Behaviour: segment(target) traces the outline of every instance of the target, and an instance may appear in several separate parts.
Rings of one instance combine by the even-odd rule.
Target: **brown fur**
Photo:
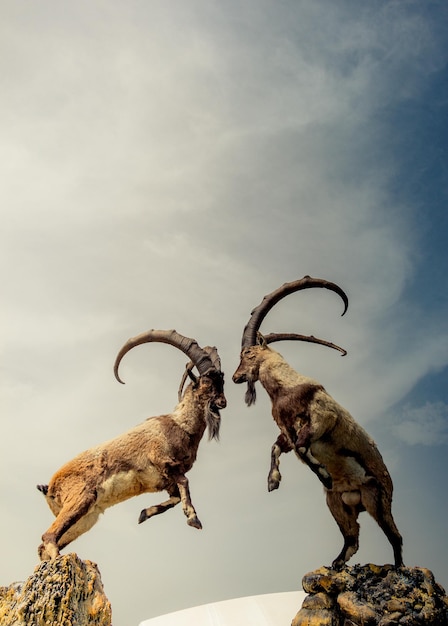
[[[242,348],[240,364],[233,377],[235,383],[249,382],[253,385],[258,379],[271,398],[273,416],[281,432],[271,451],[271,467],[268,478],[268,491],[278,488],[280,483],[279,458],[281,453],[294,450],[298,457],[310,467],[324,485],[328,506],[344,537],[343,549],[333,562],[333,567],[341,567],[358,549],[359,535],[358,514],[365,510],[371,514],[385,533],[393,548],[396,567],[402,564],[402,539],[391,514],[392,490],[392,481],[382,458],[373,440],[351,415],[332,398],[319,383],[298,373],[288,365],[281,355],[265,345]]]
[[[150,418],[120,436],[81,453],[58,470],[47,485],[37,486],[44,495],[56,519],[42,537],[43,544],[38,548],[41,559],[55,558],[61,549],[92,527],[104,509],[143,493],[166,490],[170,497],[167,501],[144,510],[140,514],[139,523],[176,505],[181,501],[188,524],[198,529],[202,527],[190,498],[188,481],[185,475],[193,466],[200,441],[208,424],[212,436],[217,438],[219,433],[219,409],[227,406],[223,388],[223,376],[211,374],[203,376],[186,388],[183,398],[172,413]]]

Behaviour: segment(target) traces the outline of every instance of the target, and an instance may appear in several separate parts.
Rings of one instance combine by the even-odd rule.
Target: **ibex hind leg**
[[[399,567],[403,565],[402,548],[402,538],[393,518],[391,510],[391,499],[384,497],[380,487],[374,488],[370,487],[362,492],[362,502],[367,512],[373,517],[385,534],[393,549],[395,566]]]
[[[344,538],[344,542],[342,550],[332,563],[332,568],[338,570],[342,569],[347,561],[358,551],[359,545],[359,532],[360,528],[357,519],[359,513],[357,507],[348,505],[343,502],[341,493],[331,491],[327,491],[326,496],[328,506]]]
[[[398,530],[391,515],[390,514],[390,519],[387,519],[388,516],[385,516],[382,522],[379,524],[392,546],[394,555],[394,563],[396,568],[403,566],[403,562],[402,547],[403,543],[401,535]]]
[[[160,504],[152,506],[141,511],[138,522],[139,524],[156,515],[163,513],[167,510],[177,505],[181,501],[180,492],[176,484],[174,487],[167,490],[170,498]]]
[[[63,505],[55,520],[48,530],[42,536],[42,543],[38,549],[38,553],[41,560],[50,560],[55,558],[59,555],[59,551],[88,530],[95,524],[99,516],[99,511],[96,511],[92,508],[96,501],[96,494],[92,494],[88,497],[81,499],[79,504],[68,504]]]

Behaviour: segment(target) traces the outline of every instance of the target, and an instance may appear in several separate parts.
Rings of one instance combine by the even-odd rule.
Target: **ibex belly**
[[[98,497],[97,501],[99,506],[104,509],[123,501],[146,492],[158,492],[164,489],[165,485],[165,481],[153,465],[142,471],[131,470],[119,472],[110,476],[103,482],[98,490]]]
[[[332,478],[334,491],[343,492],[348,492],[359,489],[368,479],[365,469],[357,460],[354,456],[350,456],[349,452],[343,453],[324,443],[317,441],[312,444],[311,451],[313,455],[326,469]]]

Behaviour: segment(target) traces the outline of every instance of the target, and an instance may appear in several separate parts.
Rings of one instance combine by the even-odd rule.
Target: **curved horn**
[[[307,342],[314,343],[326,346],[332,348],[341,352],[342,356],[346,356],[347,351],[341,347],[333,343],[317,338],[313,336],[307,336],[299,334],[291,333],[271,333],[267,335],[263,335],[263,338],[266,344],[272,343],[277,341],[290,340],[302,341]]]
[[[181,401],[183,393],[183,389],[186,381],[189,376],[194,381],[194,375],[192,372],[192,370],[195,365],[193,361],[188,362],[187,364],[181,380],[178,391],[178,400]],[[221,371],[221,361],[216,347],[205,346],[203,349],[205,353],[209,356],[213,363],[214,368],[218,371]]]
[[[192,371],[195,365],[192,360],[188,363],[187,363],[180,382],[178,390],[178,401],[180,402],[182,398],[184,388],[187,378],[190,378],[195,383],[197,379]]]
[[[342,315],[344,315],[348,307],[348,298],[344,291],[336,284],[325,280],[308,276],[304,276],[303,278],[293,282],[285,283],[279,288],[264,297],[261,303],[251,312],[251,316],[243,331],[242,342],[242,347],[248,347],[256,344],[257,334],[262,322],[269,311],[282,299],[288,295],[297,291],[312,288],[324,288],[335,292],[341,297],[344,303],[344,310]]]
[[[217,348],[214,346],[205,346],[203,349],[206,354],[208,355],[214,366],[216,370],[221,371],[221,361],[218,352]]]
[[[118,371],[120,363],[125,354],[133,348],[144,343],[155,342],[160,342],[169,344],[179,349],[188,356],[196,367],[200,375],[204,375],[211,370],[215,370],[216,366],[206,350],[201,348],[195,340],[184,336],[174,330],[157,330],[151,329],[136,336],[128,340],[119,351],[114,364],[114,373],[116,378],[120,383],[124,384],[118,375]]]

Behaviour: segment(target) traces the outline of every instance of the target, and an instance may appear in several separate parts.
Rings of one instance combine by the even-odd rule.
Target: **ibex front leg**
[[[182,504],[183,511],[187,518],[187,524],[193,527],[198,529],[202,529],[202,525],[200,521],[197,516],[196,512],[191,500],[189,488],[189,483],[187,477],[184,475],[180,475],[177,481],[177,486],[179,490]]]
[[[167,510],[177,505],[181,500],[180,494],[177,485],[172,488],[167,489],[170,498],[158,505],[152,506],[141,511],[138,522],[139,524],[145,521],[153,516],[163,513]]]
[[[286,453],[292,450],[292,447],[284,435],[280,434],[271,449],[271,464],[268,476],[268,491],[271,492],[279,487],[281,479],[281,474],[279,468],[279,458],[282,453]]]
[[[187,524],[201,530],[202,526],[198,518],[190,497],[189,486],[188,480],[184,474],[175,479],[176,481],[174,485],[167,489],[170,498],[161,503],[142,510],[140,514],[138,522],[139,524],[154,516],[162,513],[182,502],[182,507],[187,519]]]

